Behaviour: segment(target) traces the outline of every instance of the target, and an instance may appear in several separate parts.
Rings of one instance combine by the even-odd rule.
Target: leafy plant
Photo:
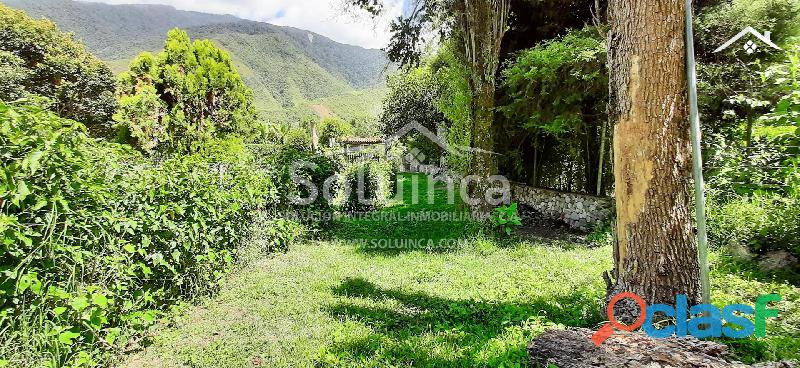
[[[731,243],[735,243],[747,246],[753,251],[759,253],[782,249],[787,250],[800,256],[800,206],[797,198],[780,196],[772,194],[768,195],[738,196],[730,198],[722,198],[710,197],[708,211],[709,238],[713,244],[723,246]]]
[[[21,360],[37,367],[43,358],[55,365],[91,366],[99,364],[112,352],[118,352],[179,300],[214,292],[222,275],[235,265],[237,252],[251,231],[256,214],[280,207],[273,173],[264,169],[238,139],[206,142],[196,154],[166,158],[155,164],[125,146],[90,139],[83,124],[61,118],[39,106],[0,104],[0,136],[2,171],[0,178],[0,285],[0,327],[14,344],[0,344],[0,355],[14,364]],[[299,233],[296,225],[280,220],[266,237],[275,240],[269,250],[284,249]]]
[[[491,224],[493,228],[509,237],[518,227],[522,226],[521,218],[518,213],[518,207],[517,203],[512,203],[512,204],[495,208],[490,215]]]
[[[597,224],[590,233],[586,237],[587,242],[596,246],[601,246],[610,245],[613,240],[613,223],[609,221],[603,223]]]
[[[110,119],[117,106],[114,96],[115,80],[111,70],[101,61],[87,51],[83,45],[70,34],[61,32],[51,20],[36,20],[19,11],[0,4],[0,71],[3,77],[0,83],[0,100],[11,101],[29,94],[39,95],[51,100],[53,108],[60,116],[84,122],[92,130],[101,130]]]
[[[386,205],[394,192],[394,186],[396,173],[394,165],[390,162],[383,160],[352,163],[346,167],[343,176],[344,182],[341,187],[340,197],[342,202],[341,207],[346,213],[356,213],[372,211],[381,208]]]
[[[146,151],[193,152],[207,140],[220,137],[228,132],[246,135],[255,131],[256,114],[253,102],[253,91],[248,87],[234,67],[230,55],[216,46],[210,40],[197,40],[192,42],[185,31],[174,29],[167,36],[164,50],[157,55],[146,52],[139,55],[130,65],[130,71],[123,73],[119,79],[120,108],[115,117],[119,122],[119,126],[135,145]]]

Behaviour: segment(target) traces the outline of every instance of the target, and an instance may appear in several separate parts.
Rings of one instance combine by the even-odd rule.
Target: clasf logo
[[[695,305],[689,308],[686,295],[677,295],[675,305],[657,304],[647,306],[644,300],[634,293],[626,292],[615,295],[610,301],[607,312],[609,322],[604,325],[593,335],[592,340],[598,347],[617,330],[631,332],[643,326],[645,333],[649,336],[656,338],[665,338],[673,336],[683,336],[690,335],[698,338],[725,337],[737,339],[746,338],[751,336],[762,337],[766,336],[766,318],[778,317],[778,309],[767,309],[768,303],[781,301],[781,296],[777,294],[769,294],[758,296],[754,307],[742,304],[733,304],[723,307],[721,311],[715,306],[708,304]],[[623,324],[616,320],[614,314],[614,306],[623,299],[630,299],[637,303],[640,311],[639,316],[632,324],[628,325]],[[653,322],[653,317],[657,314],[675,320],[675,324],[658,328]],[[754,322],[744,315],[754,315]],[[726,323],[723,327],[723,319]]]

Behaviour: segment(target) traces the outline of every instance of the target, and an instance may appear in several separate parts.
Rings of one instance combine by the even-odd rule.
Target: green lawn
[[[148,348],[127,358],[126,367],[206,367],[301,366],[374,367],[397,366],[525,366],[526,359],[525,345],[545,328],[559,325],[593,327],[602,321],[601,302],[605,292],[601,272],[610,268],[611,248],[533,243],[521,239],[500,241],[477,234],[477,227],[466,223],[438,223],[412,221],[390,224],[361,220],[340,222],[333,240],[295,244],[289,252],[259,259],[227,278],[219,295],[187,309],[183,316],[156,330]],[[742,301],[751,305],[758,294],[778,291],[785,297],[780,309],[788,311],[781,320],[770,324],[770,339],[737,343],[737,351],[754,358],[798,356],[798,288],[772,280],[763,280],[714,256],[714,300],[726,303]],[[369,240],[384,237],[408,239],[460,237],[458,246],[445,249],[374,249]],[[443,203],[444,196],[437,192],[437,202],[432,205],[399,204],[383,211],[457,210]]]

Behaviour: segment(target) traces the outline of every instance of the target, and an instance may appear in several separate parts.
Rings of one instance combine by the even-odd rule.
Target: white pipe
[[[705,198],[701,144],[700,143],[701,137],[700,122],[697,98],[697,83],[693,29],[692,0],[686,0],[686,39],[687,69],[690,115],[693,164],[694,188],[695,192],[698,257],[703,304],[710,304],[710,290],[709,271],[707,258],[708,252],[708,245],[706,223]]]

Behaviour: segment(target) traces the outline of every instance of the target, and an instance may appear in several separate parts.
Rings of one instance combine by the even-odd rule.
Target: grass
[[[124,367],[294,367],[477,366],[514,367],[527,365],[526,344],[547,328],[563,326],[595,327],[603,320],[600,311],[605,289],[600,274],[611,267],[611,247],[560,246],[517,239],[500,240],[485,236],[474,225],[410,221],[388,224],[377,221],[349,220],[340,223],[332,240],[296,244],[289,252],[253,262],[226,280],[219,295],[187,309],[185,313],[156,330],[148,348],[127,358]],[[721,304],[740,302],[752,305],[756,295],[779,291],[783,296],[781,319],[770,321],[767,339],[737,341],[732,348],[744,360],[800,357],[798,326],[798,287],[743,270],[720,254],[713,254],[713,298]],[[377,239],[381,237],[394,239],[415,238],[460,239],[457,247],[370,249],[362,239]],[[403,201],[382,211],[389,213],[409,213],[423,211],[459,211],[446,203],[446,195],[438,188],[435,203],[413,205]],[[406,189],[411,179],[404,175],[403,185]]]

